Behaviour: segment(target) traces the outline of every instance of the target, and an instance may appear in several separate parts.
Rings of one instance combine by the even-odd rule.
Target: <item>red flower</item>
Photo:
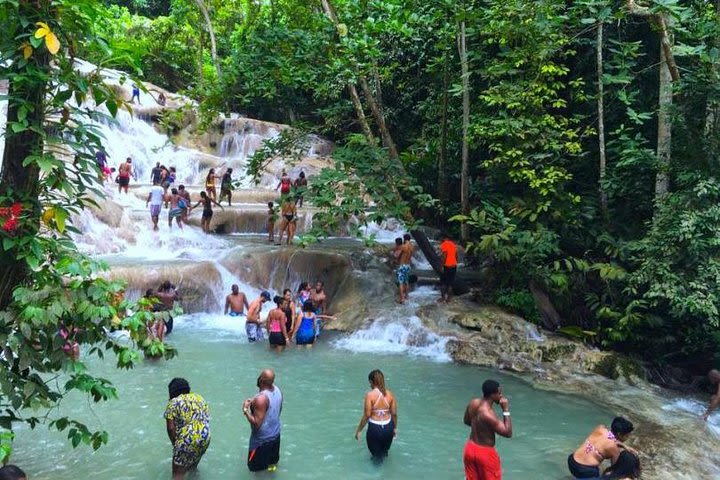
[[[17,219],[13,216],[6,220],[2,228],[7,232],[11,232],[18,228],[18,224]]]
[[[10,208],[0,207],[0,217],[9,217],[11,213],[11,209]]]
[[[22,209],[22,205],[18,202],[17,202],[12,205],[11,210],[13,216],[18,217],[21,215]]]

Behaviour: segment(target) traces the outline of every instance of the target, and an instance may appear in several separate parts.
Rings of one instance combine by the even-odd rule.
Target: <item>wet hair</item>
[[[206,197],[207,199],[207,193],[205,191],[201,191],[200,194],[201,198],[205,199]]]
[[[158,289],[162,291],[169,290],[173,287],[170,281],[166,280],[163,282],[162,282]]]
[[[211,175],[215,173],[215,169],[213,168],[212,167],[209,171],[207,178],[209,179]]]
[[[178,190],[176,188],[172,188],[171,191],[172,194],[176,195],[178,194]]]
[[[169,170],[172,172],[176,172],[176,168],[172,166],[168,168],[170,169]]]
[[[302,311],[305,312],[313,312],[315,311],[315,307],[312,301],[309,300],[305,302],[302,308]]]
[[[619,416],[619,417],[614,418],[611,424],[611,432],[616,436],[623,435],[627,435],[631,433],[634,429],[634,425],[628,420],[623,417]]]
[[[627,450],[623,450],[618,457],[617,461],[609,467],[601,478],[608,479],[640,478],[641,468],[639,458],[631,452]]]
[[[402,237],[397,237],[395,240],[396,245],[398,246],[402,245],[403,241]]]
[[[190,387],[188,382],[183,378],[176,377],[169,383],[168,387],[169,395],[169,399],[172,399],[182,394],[190,394]]]
[[[0,468],[0,480],[22,480],[27,479],[27,475],[23,470],[16,466],[11,464],[9,464]]]
[[[277,295],[273,297],[274,304],[275,302],[278,308],[282,305],[283,301],[284,303],[284,298],[278,295]]]
[[[404,241],[410,241],[411,239],[411,235],[409,233],[405,233],[403,236]]]
[[[305,178],[305,174],[302,170],[299,175],[300,178]]]
[[[269,208],[273,208],[274,206],[273,202],[271,200],[269,203],[268,201],[268,206]]]
[[[368,378],[372,385],[373,385],[380,390],[383,395],[387,394],[386,393],[385,382],[384,375],[381,370],[377,369],[370,371]]]
[[[186,187],[182,184],[180,184],[178,188],[180,190],[184,190],[185,188]]]
[[[287,294],[288,293],[292,293],[291,289],[287,288],[286,287],[283,291],[283,295]]]
[[[298,288],[298,293],[299,293],[307,289],[308,285],[308,282],[301,282]]]
[[[127,157],[126,161],[128,162],[132,162],[132,161],[131,157]]]
[[[489,379],[485,381],[482,386],[483,396],[487,398],[499,392],[500,385],[497,381]]]
[[[239,286],[237,284],[233,284],[231,287],[231,289],[232,291],[239,290]]]
[[[226,173],[230,174],[234,171],[233,170],[232,168],[228,168]]]

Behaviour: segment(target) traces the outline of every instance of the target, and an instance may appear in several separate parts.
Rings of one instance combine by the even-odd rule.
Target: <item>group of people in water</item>
[[[284,288],[282,295],[271,296],[270,292],[264,291],[254,300],[249,303],[246,295],[240,291],[238,285],[232,285],[230,294],[227,295],[224,310],[225,315],[245,318],[245,328],[249,343],[259,342],[265,340],[264,329],[268,334],[268,341],[271,348],[281,351],[293,342],[298,346],[312,347],[320,333],[323,320],[335,320],[334,316],[326,314],[327,295],[322,281],[317,281],[313,287],[307,282],[302,282],[294,296],[291,289]],[[271,301],[275,303],[275,307],[269,311],[265,319],[261,319],[261,312],[264,304]]]

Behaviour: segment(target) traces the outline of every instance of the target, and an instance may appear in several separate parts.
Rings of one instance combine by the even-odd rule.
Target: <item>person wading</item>
[[[263,304],[271,299],[270,293],[266,291],[263,291],[260,296],[249,305],[245,327],[249,342],[253,342],[264,339],[263,334],[260,324],[260,314]]]
[[[466,480],[502,480],[500,459],[495,448],[496,434],[508,438],[512,438],[512,424],[509,408],[509,400],[503,396],[499,383],[493,380],[487,380],[482,384],[483,398],[472,399],[467,406],[464,417],[464,423],[472,428],[464,449],[463,458]],[[503,421],[498,419],[493,408],[494,404],[499,404],[503,412]]]
[[[231,287],[231,292],[226,298],[224,313],[225,315],[236,316],[240,316],[244,315],[244,309],[249,309],[247,298],[244,293],[239,291],[238,285],[234,284]]]
[[[281,425],[280,416],[283,405],[283,397],[279,388],[274,384],[275,374],[272,369],[266,369],[261,372],[256,384],[259,390],[258,394],[252,398],[246,399],[243,404],[243,412],[251,427],[247,464],[249,470],[253,472],[267,470],[275,470],[279,459],[281,432]]]
[[[155,231],[159,230],[158,226],[159,216],[163,205],[164,191],[162,187],[158,183],[154,183],[149,192],[146,202],[146,207],[150,204],[150,210],[151,220],[153,224],[153,230]]]
[[[385,388],[385,382],[383,373],[377,369],[370,372],[368,378],[371,389],[365,396],[363,413],[355,433],[355,439],[359,441],[359,436],[366,424],[369,424],[366,436],[366,442],[373,459],[381,461],[387,456],[393,440],[397,433],[397,404],[394,394]]]

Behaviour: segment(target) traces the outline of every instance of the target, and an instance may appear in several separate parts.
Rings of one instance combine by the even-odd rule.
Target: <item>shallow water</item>
[[[442,479],[463,477],[461,453],[469,429],[461,423],[467,400],[479,394],[481,382],[490,377],[498,379],[511,402],[515,432],[514,438],[497,440],[507,479],[565,479],[565,457],[592,427],[611,418],[611,413],[589,402],[577,398],[538,391],[522,381],[498,372],[430,360],[421,356],[353,352],[353,341],[326,334],[314,350],[289,349],[281,354],[269,351],[265,345],[247,344],[241,326],[208,314],[178,318],[171,340],[181,354],[170,362],[148,360],[129,373],[115,370],[113,362],[90,361],[97,373],[113,380],[121,393],[120,400],[92,406],[84,399],[65,399],[60,412],[84,418],[94,427],[106,429],[110,434],[110,443],[94,453],[86,446],[73,450],[62,433],[49,433],[44,427],[18,433],[13,461],[23,466],[33,480],[90,478],[101,479],[169,479],[171,450],[162,416],[167,400],[167,384],[173,376],[186,376],[193,390],[207,399],[211,412],[212,443],[193,479],[253,478],[244,465],[250,429],[241,412],[241,401],[255,393],[254,384],[260,368],[273,367],[285,398],[280,466],[273,478],[292,479],[404,479],[413,478]],[[352,436],[361,413],[362,398],[367,386],[367,372],[380,367],[386,374],[388,387],[396,393],[399,405],[398,436],[384,465],[377,467],[371,461],[363,439],[357,443]]]

